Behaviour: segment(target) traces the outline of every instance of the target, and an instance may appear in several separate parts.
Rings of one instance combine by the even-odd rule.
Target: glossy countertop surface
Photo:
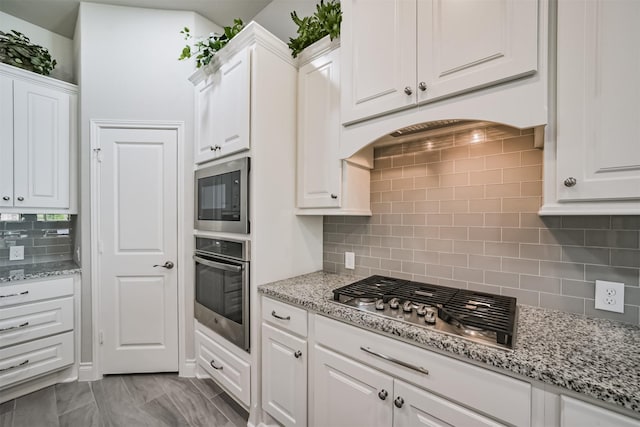
[[[0,284],[24,280],[37,279],[41,279],[58,276],[77,274],[81,272],[80,267],[73,261],[62,261],[56,262],[29,264],[0,267]]]
[[[472,361],[481,366],[571,390],[608,403],[621,406],[640,414],[640,327],[610,320],[589,318],[579,315],[524,305],[518,305],[518,321],[515,346],[513,351],[502,350],[471,342],[464,339],[368,313],[336,303],[332,299],[332,290],[359,279],[355,276],[318,272],[259,286],[259,293],[360,327],[382,333],[422,347]]]

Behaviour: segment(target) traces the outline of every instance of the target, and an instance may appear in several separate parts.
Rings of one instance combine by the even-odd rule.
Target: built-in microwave
[[[195,215],[194,228],[200,230],[248,234],[250,227],[248,214],[249,210],[249,183],[250,157],[241,158],[210,166],[195,171]]]

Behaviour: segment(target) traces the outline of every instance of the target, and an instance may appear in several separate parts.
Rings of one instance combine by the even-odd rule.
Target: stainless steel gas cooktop
[[[479,343],[503,349],[512,349],[515,344],[517,298],[474,291],[466,289],[459,289],[381,276],[371,276],[334,290],[333,295],[334,300],[340,303],[363,311],[416,325],[437,331],[454,335]]]

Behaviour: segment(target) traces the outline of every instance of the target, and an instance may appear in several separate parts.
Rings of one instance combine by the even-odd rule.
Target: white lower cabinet
[[[640,421],[627,417],[597,406],[566,396],[560,396],[560,423],[561,427],[640,427]]]
[[[263,371],[262,394],[262,406],[264,410],[285,426],[305,426],[307,419],[307,342],[290,334],[263,322],[262,329],[262,361]]]
[[[332,351],[316,345],[314,349],[314,378],[313,391],[314,419],[311,424],[318,427],[322,426],[349,427],[359,426],[378,427],[391,427],[393,419],[393,378]]]

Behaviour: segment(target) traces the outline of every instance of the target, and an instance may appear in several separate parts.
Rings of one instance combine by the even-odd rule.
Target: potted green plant
[[[32,43],[28,37],[18,31],[12,30],[7,33],[0,31],[0,62],[44,75],[49,75],[57,64],[56,60],[52,58],[48,50],[41,46]]]
[[[295,11],[291,12],[291,18],[298,27],[297,32],[298,36],[295,38],[290,38],[288,45],[292,52],[292,56],[295,58],[307,47],[326,36],[329,35],[331,40],[339,37],[342,18],[342,14],[339,1],[335,0],[329,0],[326,2],[322,0],[316,6],[316,12],[311,16],[300,19]]]
[[[179,60],[183,60],[195,56],[196,64],[196,68],[200,68],[209,64],[217,52],[221,49],[236,35],[245,27],[241,19],[234,19],[233,25],[229,27],[224,27],[222,34],[211,33],[207,38],[195,41],[193,50],[188,43],[182,50]],[[180,33],[184,35],[184,39],[188,41],[193,38],[189,28],[185,27]]]

